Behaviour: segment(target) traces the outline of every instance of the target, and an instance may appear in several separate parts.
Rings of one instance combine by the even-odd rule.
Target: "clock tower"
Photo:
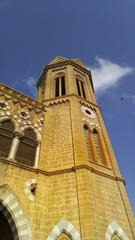
[[[95,96],[91,73],[79,59],[69,59],[57,57],[43,69],[41,74],[37,83],[38,95],[36,100],[24,95],[17,91],[0,83],[0,227],[0,239],[7,240],[100,240],[135,240],[134,218],[125,188],[125,182],[120,173],[102,117],[100,106],[97,104]]]
[[[38,91],[38,100],[47,106],[47,111],[45,121],[44,132],[42,141],[40,154],[39,167],[48,171],[50,175],[49,180],[48,214],[50,214],[51,224],[46,223],[49,228],[50,234],[47,240],[58,239],[51,236],[59,234],[54,230],[58,228],[61,234],[62,225],[58,222],[64,219],[73,225],[77,230],[78,234],[76,238],[65,230],[61,239],[82,239],[88,240],[115,239],[120,239],[125,240],[130,239],[134,239],[133,218],[125,189],[125,182],[120,173],[112,148],[102,117],[101,110],[95,99],[94,90],[91,73],[79,59],[68,59],[57,57],[44,69],[37,83]],[[66,232],[69,237],[64,237]]]

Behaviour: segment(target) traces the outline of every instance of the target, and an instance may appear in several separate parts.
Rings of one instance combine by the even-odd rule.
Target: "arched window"
[[[86,142],[88,151],[89,159],[91,161],[95,160],[94,159],[94,157],[92,145],[91,139],[92,141],[90,134],[91,134],[89,129],[86,124],[85,126],[84,124],[84,129]]]
[[[93,137],[96,154],[96,158],[98,159],[96,159],[98,163],[100,163],[106,165],[106,163],[103,149],[99,134],[97,130],[95,128],[93,131]]]
[[[62,96],[66,94],[65,81],[65,77],[64,76],[60,76],[56,78],[55,81],[55,97]]]
[[[77,78],[76,79],[76,83],[78,95],[81,96],[81,97],[86,99],[86,96],[84,82],[83,81]]]
[[[23,137],[21,138],[19,144],[15,159],[16,159],[16,161],[20,163],[25,165],[34,166],[35,161],[35,157],[37,144],[37,138],[35,132],[34,133],[33,129],[29,128],[27,129],[25,129]]]
[[[0,156],[3,157],[7,158],[9,154],[11,147],[12,142],[14,135],[14,126],[11,120],[6,120],[1,123],[0,124]]]
[[[79,234],[76,229],[69,221],[65,220],[61,220],[58,224],[54,226],[53,230],[52,230],[47,239],[47,240],[51,239],[56,240],[68,240],[70,239],[75,240],[79,240],[81,239]]]

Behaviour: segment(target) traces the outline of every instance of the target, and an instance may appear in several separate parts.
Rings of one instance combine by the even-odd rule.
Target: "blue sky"
[[[80,58],[92,71],[94,84],[98,102],[102,108],[104,118],[117,159],[123,176],[126,180],[127,190],[135,213],[135,190],[134,186],[135,176],[135,141],[134,137],[135,129],[135,43],[135,0],[67,0],[25,0],[21,1],[17,0],[0,0],[0,81],[29,95],[34,96],[35,92],[34,85],[43,67],[57,55],[69,58]]]

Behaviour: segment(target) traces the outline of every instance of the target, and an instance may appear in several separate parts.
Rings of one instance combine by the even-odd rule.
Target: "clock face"
[[[81,109],[84,114],[90,118],[95,118],[96,116],[94,112],[89,108],[85,106],[82,106]]]

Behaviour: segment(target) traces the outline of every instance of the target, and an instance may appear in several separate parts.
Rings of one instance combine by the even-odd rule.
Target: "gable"
[[[49,64],[50,65],[51,64],[55,64],[61,62],[70,60],[75,63],[81,65],[79,66],[85,67],[85,65],[81,62],[79,58],[75,59],[72,59],[61,57],[62,56],[58,56],[52,60]]]
[[[49,64],[54,64],[60,62],[66,61],[70,59],[62,57],[60,56],[58,56],[52,60]]]

